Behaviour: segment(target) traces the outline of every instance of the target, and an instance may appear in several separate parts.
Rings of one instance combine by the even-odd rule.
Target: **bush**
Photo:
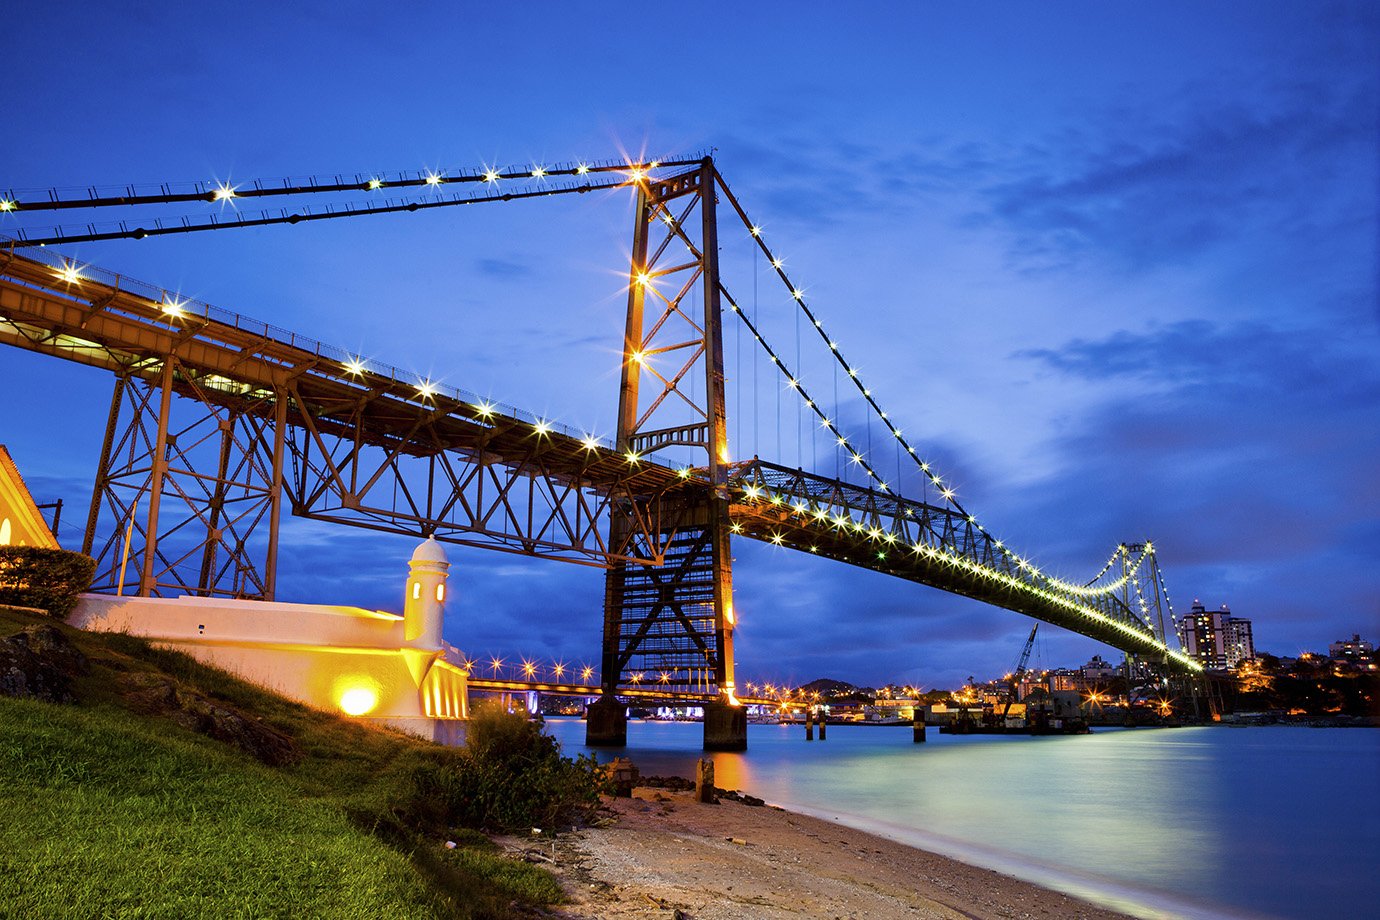
[[[0,551],[0,603],[46,610],[53,617],[64,619],[75,609],[78,595],[90,587],[96,563],[91,557],[67,550],[22,546],[1,546]]]
[[[606,781],[594,758],[582,756],[573,761],[560,755],[559,745],[536,725],[493,704],[480,704],[468,727],[468,747],[449,758],[421,766],[414,774],[414,813],[442,824],[496,831],[525,831],[534,827],[548,828],[578,822],[591,812],[606,789]]]

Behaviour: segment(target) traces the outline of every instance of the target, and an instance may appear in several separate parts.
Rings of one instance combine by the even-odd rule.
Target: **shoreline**
[[[617,920],[654,917],[681,920],[772,920],[789,917],[854,918],[934,918],[938,920],[996,920],[1000,918],[1123,920],[1131,916],[1049,888],[831,820],[774,806],[750,806],[727,798],[714,805],[695,802],[691,793],[639,786],[631,797],[605,800],[606,817],[594,826],[559,836],[555,841],[508,839],[508,848],[555,871],[571,900],[558,912],[560,917]]]

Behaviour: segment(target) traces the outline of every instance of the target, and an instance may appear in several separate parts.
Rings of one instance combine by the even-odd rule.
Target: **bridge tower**
[[[615,698],[619,688],[643,684],[669,692],[718,692],[717,700],[706,705],[704,747],[709,750],[746,749],[746,712],[734,699],[733,608],[727,481],[728,448],[716,213],[716,172],[711,158],[705,158],[696,169],[664,179],[643,178],[638,184],[620,386],[617,446],[630,460],[662,448],[685,447],[704,452],[704,465],[681,470],[682,477],[699,485],[652,501],[640,495],[622,495],[612,514],[610,545],[623,546],[656,535],[656,542],[624,555],[659,559],[661,566],[618,561],[606,573],[602,667],[603,697],[589,708],[587,743],[617,746],[626,743],[626,707]],[[633,526],[636,518],[653,505],[661,518],[655,527]]]

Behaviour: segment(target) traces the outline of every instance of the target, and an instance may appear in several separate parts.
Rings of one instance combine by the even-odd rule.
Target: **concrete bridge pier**
[[[586,711],[586,745],[597,747],[625,747],[627,742],[627,706],[612,696],[603,696],[588,705]]]
[[[743,751],[747,749],[747,731],[746,706],[734,705],[721,701],[715,701],[704,704],[704,740],[703,749],[707,751]]]

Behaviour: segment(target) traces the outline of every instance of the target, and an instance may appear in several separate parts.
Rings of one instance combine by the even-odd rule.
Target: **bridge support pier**
[[[704,704],[704,738],[703,749],[707,751],[743,751],[747,749],[747,723],[745,706],[716,701]]]
[[[587,706],[586,715],[586,745],[593,747],[625,747],[627,742],[627,706],[612,696],[604,696]]]

